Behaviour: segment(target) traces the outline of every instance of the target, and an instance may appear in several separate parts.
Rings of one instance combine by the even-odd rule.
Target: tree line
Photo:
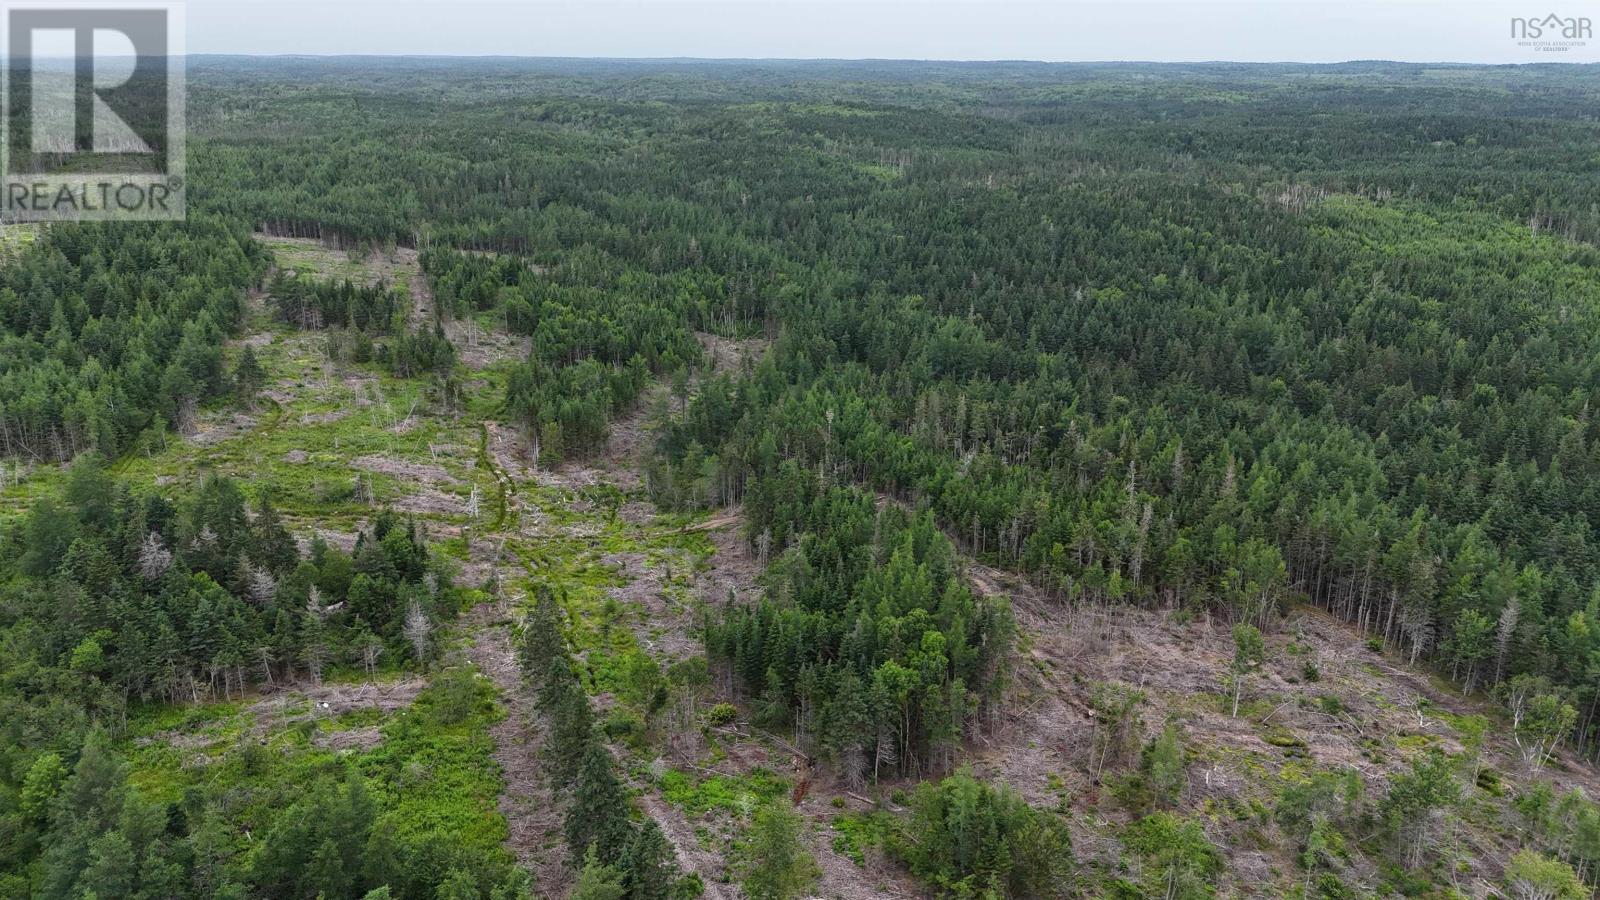
[[[182,428],[192,417],[197,405],[230,389],[223,367],[223,339],[235,333],[244,310],[244,292],[265,274],[266,255],[237,222],[199,214],[182,225],[107,223],[52,226],[0,269],[0,455],[52,462],[69,460],[85,450],[117,457],[153,422]]]

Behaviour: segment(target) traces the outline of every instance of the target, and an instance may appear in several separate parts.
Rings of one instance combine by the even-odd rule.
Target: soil
[[[233,439],[254,430],[259,421],[259,416],[238,412],[231,412],[220,417],[197,422],[194,431],[188,435],[188,440],[197,446],[208,447]]]
[[[742,896],[742,891],[720,880],[725,877],[726,867],[720,856],[702,847],[694,828],[680,811],[648,789],[637,795],[641,810],[658,824],[667,840],[673,846],[678,865],[685,872],[699,875],[704,885],[703,897],[713,900],[730,900]]]
[[[258,731],[265,732],[303,721],[326,721],[352,711],[370,709],[387,714],[407,708],[427,685],[427,680],[419,677],[407,677],[398,680],[382,682],[308,684],[299,682],[277,688],[266,686],[261,696],[249,705],[248,710],[255,718]]]
[[[737,602],[753,602],[759,591],[758,580],[764,568],[743,537],[744,520],[740,509],[729,509],[700,525],[700,530],[705,531],[715,550],[705,566],[694,576],[694,590],[704,603],[713,607],[725,606],[731,599]]]
[[[1121,606],[1112,609],[1057,604],[1023,581],[982,565],[968,565],[968,576],[979,593],[1010,598],[1022,638],[1013,666],[1014,684],[997,724],[972,741],[965,758],[976,774],[1014,787],[1031,803],[1053,807],[1064,800],[1081,815],[1117,823],[1129,818],[1092,777],[1087,763],[1095,726],[1090,700],[1095,683],[1122,684],[1143,691],[1141,745],[1169,720],[1182,722],[1190,763],[1182,809],[1216,808],[1216,803],[1270,802],[1281,772],[1291,764],[1323,769],[1352,768],[1363,773],[1370,801],[1380,797],[1389,777],[1404,770],[1428,747],[1458,754],[1463,748],[1446,715],[1486,715],[1493,722],[1482,765],[1521,780],[1528,772],[1497,710],[1370,648],[1357,631],[1316,607],[1299,607],[1267,633],[1267,664],[1249,681],[1240,715],[1234,718],[1223,681],[1234,651],[1230,623],[1180,620],[1174,611]],[[1207,828],[1229,864],[1218,888],[1249,896],[1294,863],[1261,849],[1244,824],[1212,818]],[[1469,876],[1493,883],[1515,847],[1487,829],[1462,829]],[[1550,780],[1558,793],[1578,789],[1596,797],[1600,779],[1591,768],[1561,750],[1538,777]],[[1074,845],[1084,861],[1110,829],[1103,825]],[[1352,876],[1369,885],[1375,878],[1364,858]]]
[[[369,750],[381,744],[383,740],[381,728],[375,725],[349,729],[328,733],[319,733],[313,740],[317,746],[341,752],[357,752]]]
[[[431,485],[457,485],[462,483],[449,473],[440,465],[416,462],[381,454],[370,454],[349,460],[350,467],[370,472],[395,476]]]
[[[636,636],[641,646],[664,662],[686,659],[700,653],[702,643],[691,633],[695,620],[694,610],[670,597],[667,587],[669,559],[652,561],[643,553],[631,552],[604,556],[601,561],[622,573],[627,580],[623,586],[609,588],[607,593],[628,609],[638,609],[642,613],[633,623]]]
[[[347,417],[351,412],[347,409],[340,409],[319,413],[309,413],[301,415],[299,422],[303,425],[321,425],[334,423]]]
[[[743,371],[753,367],[770,347],[770,341],[764,338],[729,338],[705,332],[697,332],[696,336],[706,353],[710,366],[710,374],[718,374],[729,371]]]
[[[507,360],[524,360],[532,347],[531,338],[510,333],[498,328],[485,329],[475,322],[458,319],[448,322],[445,326],[446,335],[456,347],[461,362],[470,370],[481,371]]]
[[[473,639],[466,652],[475,665],[493,681],[502,694],[508,715],[490,731],[495,744],[494,757],[506,782],[498,805],[508,824],[507,850],[534,875],[536,891],[545,896],[561,896],[574,879],[566,861],[562,829],[564,808],[545,775],[539,754],[545,737],[544,723],[536,710],[528,686],[524,683],[512,644],[512,628],[507,601],[501,600],[476,607],[467,615],[467,627]]]
[[[467,501],[460,496],[444,492],[430,486],[426,486],[419,490],[401,497],[389,504],[394,510],[407,513],[450,516],[464,514],[467,509]]]

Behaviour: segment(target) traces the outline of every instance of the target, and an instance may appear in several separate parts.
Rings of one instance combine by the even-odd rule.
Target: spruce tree
[[[622,875],[615,867],[601,863],[597,849],[591,845],[584,853],[582,867],[577,881],[568,900],[622,900],[628,895],[622,883]]]
[[[250,408],[254,408],[257,397],[266,382],[266,374],[259,364],[252,345],[246,344],[242,349],[234,370],[233,377],[234,388],[239,402]]]
[[[583,859],[590,845],[595,847],[600,859],[608,864],[617,863],[630,840],[632,829],[629,819],[630,802],[614,771],[614,763],[608,750],[597,740],[590,739],[585,745],[565,820],[565,833],[574,864]]]
[[[678,877],[673,851],[657,823],[653,819],[645,818],[633,831],[619,863],[629,900],[668,900],[672,895],[672,888]]]

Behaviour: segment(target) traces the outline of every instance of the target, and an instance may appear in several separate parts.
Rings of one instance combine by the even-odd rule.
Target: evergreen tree
[[[601,863],[596,847],[591,845],[585,852],[579,876],[570,896],[570,900],[623,900],[628,894],[622,883],[622,875],[615,867]]]
[[[234,389],[240,403],[250,408],[254,408],[258,396],[266,381],[266,374],[260,365],[252,346],[247,343],[241,351],[233,372]]]
[[[1170,809],[1177,805],[1187,784],[1186,759],[1181,727],[1176,722],[1169,722],[1145,750],[1142,766],[1153,797],[1159,806]]]
[[[614,764],[609,752],[598,741],[590,740],[583,752],[565,819],[565,833],[574,863],[582,859],[592,845],[601,859],[612,865],[620,859],[632,836],[632,826],[629,820],[630,805],[622,785],[614,771]]]
[[[618,863],[629,900],[669,900],[673,895],[673,889],[678,877],[673,851],[654,819],[645,818],[634,830]]]

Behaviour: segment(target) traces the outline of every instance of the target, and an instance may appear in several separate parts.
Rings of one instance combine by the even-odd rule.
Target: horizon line
[[[1381,58],[1355,58],[1327,61],[1314,61],[1290,59],[1254,60],[1217,58],[1172,60],[1148,59],[1067,59],[1051,60],[1020,57],[1005,58],[876,57],[698,56],[668,56],[568,55],[485,53],[479,54],[437,51],[378,51],[354,50],[331,52],[229,51],[201,51],[169,55],[178,59],[237,58],[270,60],[403,59],[435,60],[656,63],[760,63],[771,64],[798,63],[866,63],[1059,66],[1287,66],[1326,67],[1360,65],[1442,66],[1469,68],[1600,67],[1597,61],[1557,61],[1479,62],[1443,59],[1417,60]],[[56,61],[77,58],[69,56],[40,56],[33,59]],[[125,54],[99,57],[108,59],[131,58]],[[0,65],[10,58],[0,53]]]

